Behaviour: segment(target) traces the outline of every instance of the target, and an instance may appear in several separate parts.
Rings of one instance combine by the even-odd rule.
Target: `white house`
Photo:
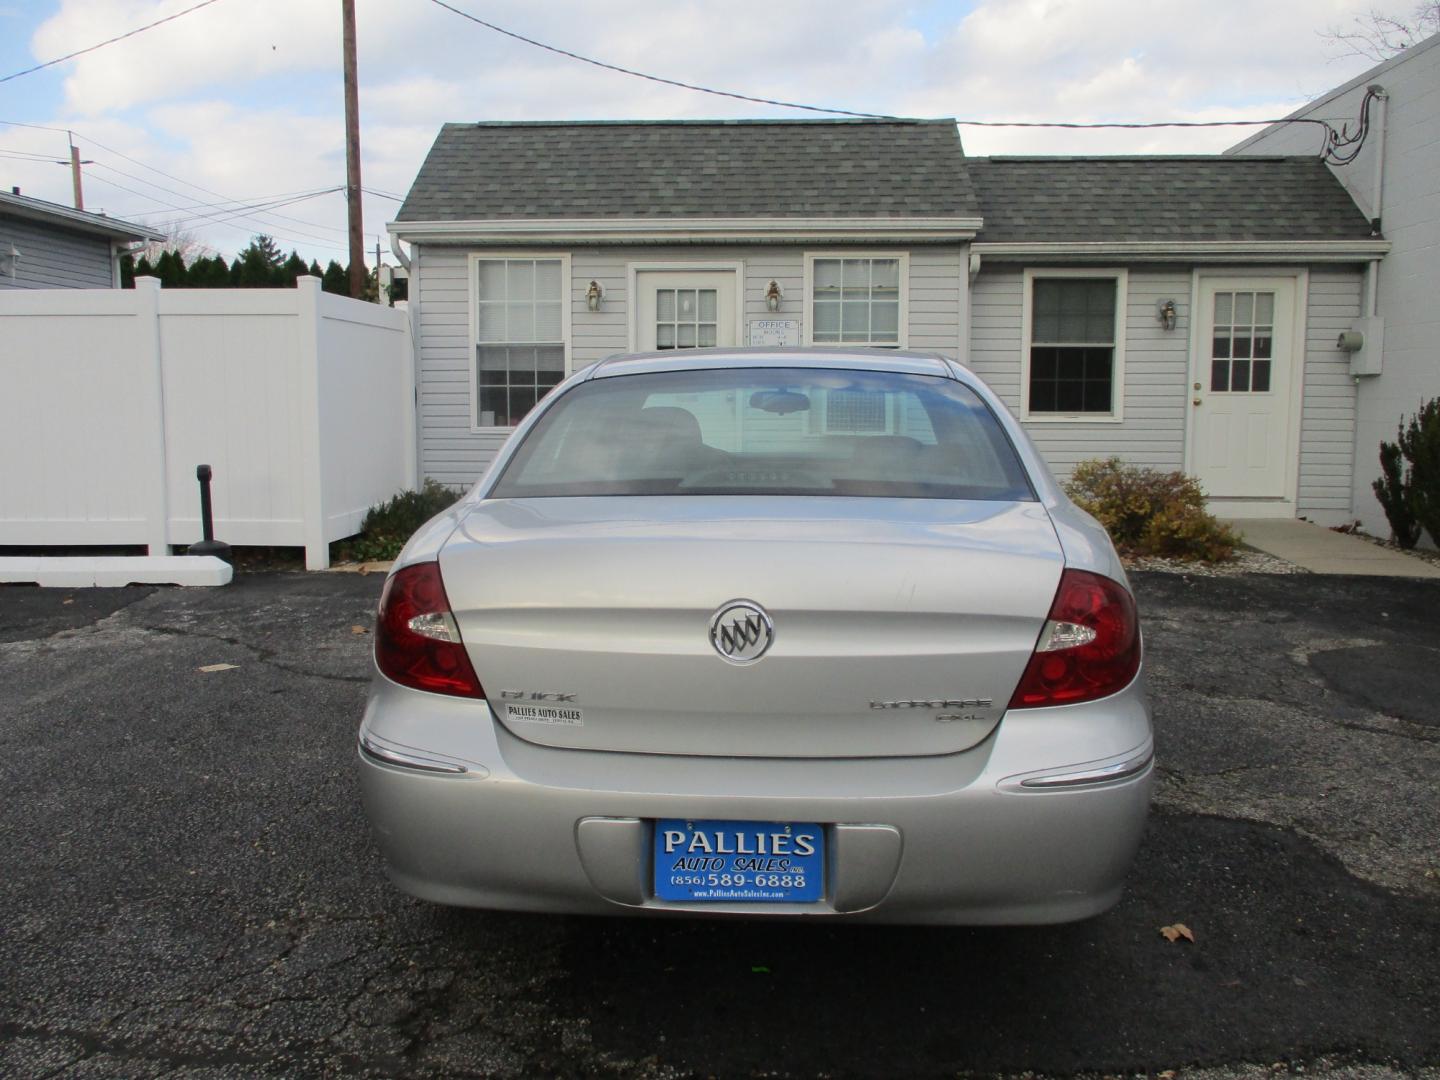
[[[0,192],[0,289],[116,288],[120,286],[119,258],[135,244],[166,239],[163,234],[147,227],[21,195],[17,188],[8,193]]]
[[[1413,46],[1293,113],[1292,118],[1323,119],[1354,130],[1368,100],[1369,130],[1352,163],[1331,170],[1392,246],[1387,256],[1373,264],[1366,311],[1379,313],[1362,328],[1368,337],[1370,357],[1356,383],[1354,511],[1369,531],[1385,536],[1389,527],[1370,487],[1380,471],[1377,456],[1380,440],[1393,440],[1401,417],[1413,414],[1423,399],[1440,397],[1440,38],[1439,34]],[[1233,155],[1316,153],[1320,149],[1321,129],[1309,124],[1285,124],[1269,127],[1227,151]]]
[[[1389,249],[1342,186],[1315,157],[965,158],[953,121],[764,121],[455,123],[443,127],[391,229],[393,248],[409,262],[416,353],[419,473],[459,486],[478,478],[515,422],[567,373],[613,352],[735,344],[855,344],[940,350],[972,366],[1007,400],[1061,475],[1082,459],[1116,453],[1132,462],[1197,474],[1220,510],[1240,516],[1302,516],[1334,524],[1353,514],[1356,387],[1336,337],[1361,319],[1366,267]],[[817,432],[877,430],[887,419],[841,401],[817,419]]]

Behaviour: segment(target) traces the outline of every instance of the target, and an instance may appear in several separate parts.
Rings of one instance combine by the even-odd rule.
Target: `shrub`
[[[1421,534],[1421,526],[1415,518],[1411,502],[1411,490],[1410,469],[1403,461],[1400,445],[1381,441],[1379,456],[1383,476],[1372,483],[1372,487],[1390,525],[1394,541],[1403,549],[1414,548]]]
[[[1380,448],[1382,478],[1374,482],[1373,487],[1391,526],[1396,542],[1403,548],[1414,547],[1423,528],[1440,547],[1440,398],[1422,402],[1417,413],[1399,425],[1396,444],[1382,442]]]
[[[1232,529],[1218,521],[1205,510],[1203,489],[1195,479],[1177,471],[1167,473],[1123,464],[1117,456],[1102,460],[1091,460],[1077,464],[1066,490],[1075,502],[1098,519],[1124,554],[1219,562],[1231,558],[1239,538]]]
[[[347,557],[359,561],[393,559],[416,530],[427,521],[456,502],[459,495],[433,479],[427,479],[420,490],[401,492],[389,500],[370,509],[362,523],[360,535],[344,545]]]

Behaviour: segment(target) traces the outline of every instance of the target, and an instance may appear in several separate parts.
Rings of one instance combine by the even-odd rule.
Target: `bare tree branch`
[[[1427,0],[1413,9],[1408,16],[1389,15],[1374,9],[1352,20],[1352,26],[1333,26],[1319,35],[1338,49],[1331,59],[1357,55],[1380,62],[1393,56],[1440,31],[1440,0]]]

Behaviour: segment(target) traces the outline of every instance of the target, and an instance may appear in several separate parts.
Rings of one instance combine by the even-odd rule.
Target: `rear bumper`
[[[1143,832],[1153,775],[1149,716],[1141,681],[1111,699],[1086,705],[1011,713],[982,744],[961,754],[927,758],[847,760],[700,759],[549,749],[520,741],[492,721],[486,705],[409,691],[377,678],[361,731],[360,771],[364,802],[392,880],[406,892],[439,903],[490,908],[600,914],[718,914],[981,925],[1064,922],[1099,914],[1115,903]],[[656,901],[650,891],[652,822],[662,817],[825,823],[827,887],[823,901],[804,904],[672,904]]]

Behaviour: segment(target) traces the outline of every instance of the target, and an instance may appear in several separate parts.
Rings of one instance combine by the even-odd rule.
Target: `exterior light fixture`
[[[783,298],[783,291],[777,280],[772,279],[767,288],[765,295],[765,300],[767,308],[770,312],[775,312],[780,310]]]
[[[1173,299],[1159,301],[1157,308],[1157,318],[1161,323],[1164,330],[1169,331],[1174,330],[1177,322],[1177,314],[1176,305]]]
[[[599,311],[603,300],[604,292],[603,286],[596,280],[591,279],[586,294],[586,300],[588,311],[595,312]]]

